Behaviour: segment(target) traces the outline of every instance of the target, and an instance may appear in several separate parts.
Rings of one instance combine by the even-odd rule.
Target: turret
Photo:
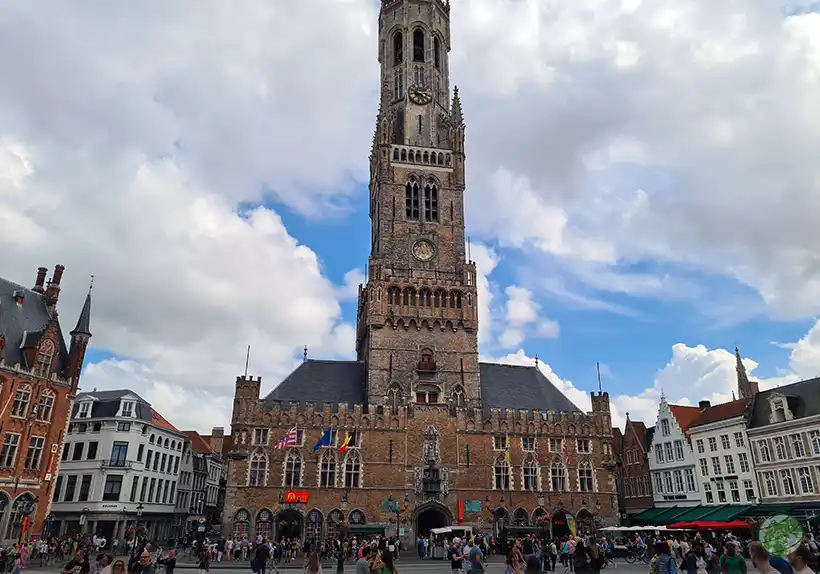
[[[91,285],[89,289],[75,327],[70,333],[71,340],[68,360],[66,368],[66,378],[72,381],[72,388],[76,390],[83,365],[86,351],[89,342],[92,335],[90,331],[91,299]]]

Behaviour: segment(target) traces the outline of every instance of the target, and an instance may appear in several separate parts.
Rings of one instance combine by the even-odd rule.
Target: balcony
[[[135,461],[117,460],[103,460],[100,465],[100,468],[104,470],[106,469],[110,469],[131,470]]]
[[[441,479],[422,479],[422,492],[429,494],[437,494],[441,492]]]
[[[435,372],[437,367],[436,366],[436,362],[431,360],[427,360],[423,361],[419,361],[417,364],[417,370],[423,372]]]

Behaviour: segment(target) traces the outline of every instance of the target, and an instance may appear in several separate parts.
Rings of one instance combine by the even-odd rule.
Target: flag
[[[317,452],[321,447],[328,447],[332,445],[332,428],[330,428],[326,431],[325,431],[319,440],[314,447],[313,452]]]
[[[285,448],[297,446],[297,428],[295,427],[290,430],[287,433],[275,446],[276,449],[285,449]]]
[[[566,439],[562,439],[562,455],[564,459],[565,465],[569,466],[570,462],[570,457],[568,452],[567,443]]]
[[[357,431],[355,429],[351,434],[347,434],[346,438],[342,445],[339,449],[339,454],[344,454],[348,450],[349,446],[356,446],[356,435]]]
[[[505,461],[508,466],[511,464],[510,442],[508,432],[506,435],[505,457]]]

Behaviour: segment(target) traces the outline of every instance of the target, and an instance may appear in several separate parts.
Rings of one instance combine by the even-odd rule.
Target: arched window
[[[400,303],[400,292],[399,288],[395,286],[388,288],[388,304],[392,305]]]
[[[336,457],[332,450],[334,449],[326,449],[321,458],[320,467],[319,486],[324,487],[335,488],[336,484]]]
[[[249,512],[245,509],[240,509],[235,514],[233,526],[233,536],[235,540],[240,541],[248,535],[248,530],[250,518]]]
[[[405,73],[404,68],[397,68],[394,72],[394,99],[397,100],[404,96],[404,83]]]
[[[436,183],[432,181],[428,181],[428,182],[424,189],[425,221],[433,221],[437,222],[439,220],[438,199],[438,189]]]
[[[328,539],[332,540],[336,539],[339,532],[340,525],[344,522],[344,516],[342,512],[338,509],[334,509],[329,513],[328,518],[328,530],[327,535]]]
[[[50,340],[46,340],[41,342],[39,347],[37,359],[35,367],[35,373],[40,376],[47,377],[51,374],[53,360],[55,349],[54,343]]]
[[[554,491],[562,491],[566,490],[566,473],[564,465],[561,462],[555,461],[551,466],[550,488]]]
[[[579,464],[578,471],[578,476],[579,490],[583,492],[590,492],[594,491],[594,476],[592,467],[589,461],[584,461]]]
[[[514,511],[513,517],[513,521],[515,526],[524,527],[528,527],[530,524],[530,520],[529,513],[523,508],[519,508]]]
[[[157,437],[153,434],[151,434],[149,438],[149,443],[151,444],[155,444],[156,438]]]
[[[403,296],[403,305],[407,306],[411,306],[415,305],[416,294],[415,289],[409,287],[405,288]]]
[[[421,29],[416,29],[413,33],[413,60],[416,62],[425,62],[425,56],[424,33]]]
[[[415,178],[411,177],[407,184],[405,189],[406,207],[406,218],[417,220],[419,219],[419,185]]]
[[[398,65],[402,63],[403,59],[403,36],[402,32],[398,31],[393,35],[393,66]]]
[[[267,458],[263,451],[258,451],[253,454],[250,460],[248,486],[266,486],[267,462]]]
[[[437,69],[441,69],[441,43],[438,37],[434,36],[434,64]]]
[[[309,539],[318,540],[320,539],[322,527],[323,517],[321,511],[317,509],[312,509],[308,515],[307,531],[306,533]]]
[[[285,470],[283,478],[283,486],[288,487],[294,487],[301,486],[302,457],[297,451],[292,451],[287,455],[285,463]]]
[[[432,306],[432,292],[428,289],[425,288],[420,290],[419,297],[419,305],[428,307]]]
[[[25,418],[28,412],[31,395],[31,386],[27,384],[22,384],[17,390],[14,395],[14,399],[12,407],[12,417]]]
[[[261,535],[265,539],[269,539],[272,531],[272,521],[273,517],[271,511],[266,509],[261,509],[257,515],[256,520],[256,531],[257,537]]]
[[[387,404],[391,410],[391,414],[397,415],[399,407],[402,401],[402,396],[401,392],[398,388],[394,387],[389,389],[387,395]]]
[[[52,417],[55,395],[53,391],[47,390],[42,393],[39,399],[37,407],[36,416],[37,420],[45,422],[50,422]]]
[[[458,291],[452,291],[450,294],[449,307],[452,309],[462,309],[462,302],[461,293]]]
[[[435,363],[433,354],[432,350],[428,349],[422,349],[420,355],[420,359],[418,367],[419,370],[430,371],[435,370]]]
[[[165,438],[167,439],[164,439],[163,446],[166,448],[170,447],[169,446],[169,439]]]
[[[529,454],[522,464],[522,475],[523,489],[529,491],[539,491],[540,489],[539,470],[538,465],[535,460],[534,456]]]
[[[494,465],[494,484],[493,488],[497,490],[510,490],[510,469],[503,453],[496,458]]]
[[[35,509],[30,513],[36,517],[38,503],[31,494],[25,493],[16,499],[12,505],[12,512],[8,524],[5,539],[19,539],[21,532],[23,520],[26,515],[27,507]]]
[[[439,308],[437,307],[442,307],[442,308],[446,307],[447,295],[444,290],[436,290],[434,297],[434,307]]]
[[[361,488],[361,466],[358,451],[349,451],[349,453],[345,459],[345,488]]]
[[[466,406],[466,399],[465,394],[463,390],[459,385],[454,390],[452,394],[452,405],[458,408],[462,408]]]

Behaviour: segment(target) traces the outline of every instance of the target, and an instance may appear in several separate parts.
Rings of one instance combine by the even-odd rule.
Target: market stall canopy
[[[751,529],[750,525],[742,521],[732,521],[728,522],[714,521],[693,521],[691,522],[680,522],[669,525],[669,529],[676,529],[717,530]]]

